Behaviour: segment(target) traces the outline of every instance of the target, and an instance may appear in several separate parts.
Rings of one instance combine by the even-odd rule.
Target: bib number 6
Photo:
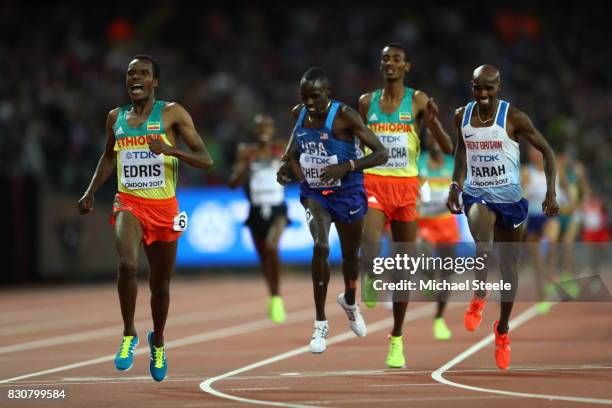
[[[174,231],[185,231],[187,227],[188,222],[188,218],[186,213],[183,211],[177,215],[174,219],[174,223],[173,227]]]

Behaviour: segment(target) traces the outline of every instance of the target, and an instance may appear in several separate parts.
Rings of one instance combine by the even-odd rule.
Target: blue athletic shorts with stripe
[[[469,210],[473,204],[484,204],[488,209],[496,214],[496,226],[506,229],[514,229],[519,227],[527,219],[528,207],[528,201],[524,198],[514,203],[495,203],[487,201],[481,197],[472,196],[464,192],[462,195],[465,215],[468,215]]]
[[[367,196],[363,184],[357,184],[344,188],[336,190],[324,190],[312,189],[302,183],[300,190],[300,200],[303,206],[307,209],[305,201],[307,199],[315,200],[328,212],[331,217],[332,221],[338,221],[342,223],[350,223],[364,217],[367,211]]]

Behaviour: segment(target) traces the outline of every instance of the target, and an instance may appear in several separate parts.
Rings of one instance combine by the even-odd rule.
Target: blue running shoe
[[[133,365],[134,350],[137,345],[139,341],[138,336],[123,336],[120,346],[119,350],[116,355],[115,360],[115,366],[118,370],[125,371],[129,370]]]
[[[153,346],[152,339],[153,331],[149,331],[147,337],[150,349],[151,356],[150,361],[150,371],[152,378],[156,381],[160,382],[165,378],[168,366],[166,357],[165,348],[164,346],[160,347]]]

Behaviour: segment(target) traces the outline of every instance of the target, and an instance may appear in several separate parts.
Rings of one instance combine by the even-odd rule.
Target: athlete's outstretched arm
[[[548,216],[553,216],[557,214],[559,210],[559,206],[556,200],[556,165],[554,153],[552,149],[541,133],[537,130],[530,119],[525,113],[514,107],[510,107],[507,120],[513,125],[513,135],[517,141],[523,138],[526,140],[542,153],[544,161],[544,169],[547,185],[547,190],[545,199],[542,205],[543,212]]]
[[[159,139],[155,139],[149,142],[150,150],[156,154],[163,154],[177,157],[180,160],[196,168],[208,169],[213,165],[213,161],[209,154],[201,137],[196,130],[192,119],[189,113],[180,105],[174,102],[166,105],[164,109],[164,113],[169,120],[165,123],[170,123],[177,133],[184,141],[191,151],[184,151],[175,146],[169,146]]]
[[[443,152],[450,155],[453,151],[453,146],[451,137],[444,128],[438,117],[439,115],[439,109],[433,98],[429,98],[423,91],[415,91],[414,98],[419,106],[421,107],[425,124],[432,134]]]
[[[118,112],[118,107],[108,113],[105,128],[106,140],[105,149],[100,158],[93,176],[88,187],[83,195],[78,202],[78,209],[80,214],[85,214],[93,210],[94,204],[94,194],[114,171],[116,164],[116,154],[114,150],[115,139],[112,127],[116,120]]]
[[[455,113],[455,124],[457,131],[457,146],[455,150],[454,161],[454,167],[452,180],[457,185],[451,184],[447,203],[447,207],[451,213],[457,214],[461,214],[461,207],[459,199],[459,192],[462,190],[465,177],[466,167],[466,150],[464,141],[461,132],[461,124],[464,108],[458,108]]]

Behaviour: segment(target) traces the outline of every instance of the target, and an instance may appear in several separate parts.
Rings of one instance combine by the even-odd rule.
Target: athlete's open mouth
[[[130,89],[132,93],[141,93],[144,91],[144,87],[142,84],[138,83],[131,85]]]

